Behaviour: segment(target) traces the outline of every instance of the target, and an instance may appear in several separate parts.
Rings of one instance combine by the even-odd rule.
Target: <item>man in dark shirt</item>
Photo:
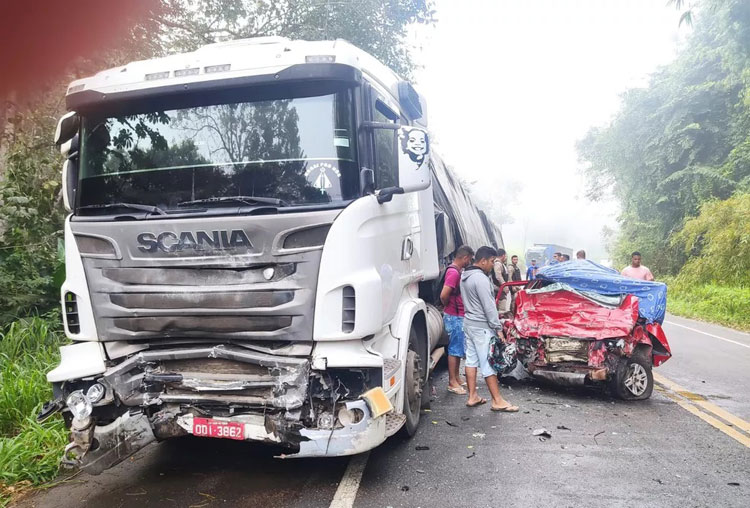
[[[511,273],[511,281],[518,281],[522,280],[521,277],[521,270],[518,264],[518,257],[519,256],[515,255],[511,257],[511,265],[509,269]]]
[[[471,264],[474,252],[469,246],[461,246],[457,250],[452,264],[446,269],[443,287],[440,294],[440,300],[444,307],[443,312],[444,326],[449,338],[448,353],[448,364],[449,380],[448,391],[461,395],[465,395],[466,391],[460,378],[460,360],[465,357],[465,339],[463,329],[464,308],[460,290],[460,281],[461,271],[467,266]]]

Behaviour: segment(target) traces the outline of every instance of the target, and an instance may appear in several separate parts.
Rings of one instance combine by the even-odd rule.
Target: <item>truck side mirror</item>
[[[80,119],[76,112],[72,111],[60,118],[56,130],[54,140],[55,144],[59,146],[72,139],[78,132],[80,124]]]
[[[400,81],[397,86],[399,98],[399,103],[404,111],[413,121],[423,117],[423,110],[419,94],[409,82],[405,81]]]
[[[63,202],[65,210],[69,212],[72,211],[75,201],[75,197],[78,180],[78,162],[74,159],[66,159],[63,164],[62,173],[62,186]]]
[[[424,129],[410,126],[402,126],[399,130],[398,146],[399,150],[399,183],[404,192],[413,192],[426,189],[430,186],[431,182],[429,163],[430,146],[428,133]]]
[[[78,182],[79,162],[79,136],[76,132],[72,138],[62,143],[60,147],[62,153],[66,158],[63,164],[62,173],[62,185],[63,203],[66,211],[71,212],[75,202],[75,196]]]

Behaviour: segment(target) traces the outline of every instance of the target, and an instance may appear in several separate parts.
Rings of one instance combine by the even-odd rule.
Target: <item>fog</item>
[[[612,200],[594,203],[587,201],[575,144],[593,126],[606,124],[618,110],[621,93],[629,88],[647,85],[648,75],[674,58],[679,43],[690,29],[677,27],[680,14],[664,0],[536,0],[532,1],[494,0],[437,0],[438,22],[434,28],[418,28],[410,36],[417,49],[414,58],[424,66],[416,72],[417,87],[427,97],[430,127],[436,149],[469,186],[479,205],[488,210],[490,217],[501,225],[508,252],[521,255],[532,243],[553,243],[587,251],[591,260],[607,259],[602,227],[616,228],[617,206]]]

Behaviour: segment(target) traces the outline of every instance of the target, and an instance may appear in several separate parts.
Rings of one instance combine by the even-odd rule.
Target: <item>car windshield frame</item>
[[[115,105],[109,108],[82,113],[80,164],[76,202],[76,214],[86,216],[112,215],[110,203],[124,202],[164,209],[167,216],[213,210],[222,206],[178,206],[179,203],[246,196],[281,200],[280,212],[290,209],[310,210],[343,207],[359,196],[359,152],[357,142],[356,94],[353,87],[332,84],[325,87],[260,87],[212,94],[208,100],[205,94]],[[249,132],[239,154],[252,156],[234,159],[218,129],[212,131],[222,142],[223,158],[215,157],[218,150],[210,145],[208,123],[227,122],[224,134],[241,136],[245,132]],[[227,199],[227,213],[237,213],[237,204]],[[178,160],[181,164],[152,164],[161,156],[161,160]],[[195,123],[198,113],[206,115],[205,123]],[[186,159],[179,159],[185,152],[190,153]],[[185,132],[185,124],[193,130]]]

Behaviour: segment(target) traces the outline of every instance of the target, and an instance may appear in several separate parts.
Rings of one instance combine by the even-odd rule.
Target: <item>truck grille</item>
[[[98,222],[70,222],[75,236],[104,238],[115,247],[115,257],[81,253],[94,311],[99,339],[105,341],[146,341],[151,344],[185,338],[207,342],[224,342],[228,340],[258,341],[312,341],[314,303],[322,246],[300,247],[296,242],[293,249],[285,249],[284,239],[290,231],[300,231],[308,221],[314,229],[322,222],[330,222],[338,211],[300,213],[299,214],[201,219],[169,219],[157,221],[130,221],[113,224]],[[195,231],[244,229],[253,246],[242,252],[215,249],[202,251],[152,252],[141,249],[136,239],[144,231]]]

